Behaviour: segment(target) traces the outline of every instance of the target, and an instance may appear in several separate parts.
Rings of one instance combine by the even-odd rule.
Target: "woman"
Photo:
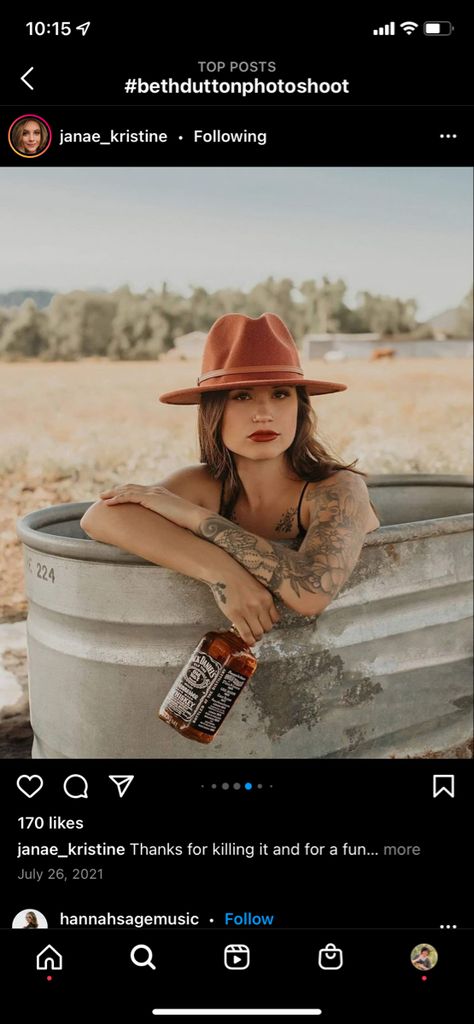
[[[14,149],[21,153],[28,155],[34,155],[39,153],[46,146],[48,139],[48,132],[45,124],[35,119],[23,119],[14,125],[11,132],[11,139]]]
[[[34,912],[31,911],[26,913],[25,918],[28,923],[22,927],[26,928],[39,928],[37,917]]]
[[[417,955],[413,956],[412,963],[417,969],[426,971],[431,969],[434,965],[430,958],[431,951],[429,947],[423,946]]]
[[[309,395],[345,390],[346,385],[304,378],[294,340],[282,320],[271,312],[254,319],[240,314],[226,314],[211,327],[204,350],[202,372],[195,387],[162,395],[160,401],[173,404],[199,404],[199,430],[202,465],[185,467],[154,486],[127,485],[104,491],[80,522],[86,532],[94,539],[116,545],[154,562],[207,583],[219,608],[251,646],[280,619],[275,597],[301,615],[317,615],[325,609],[350,575],[358,559],[366,533],[380,526],[369,499],[366,485],[360,472],[330,457],[313,435],[315,426]]]

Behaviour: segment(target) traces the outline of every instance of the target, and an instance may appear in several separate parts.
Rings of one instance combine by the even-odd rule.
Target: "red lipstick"
[[[274,439],[280,435],[274,432],[264,431],[258,431],[250,435],[249,439],[259,442],[260,441],[270,441]]]

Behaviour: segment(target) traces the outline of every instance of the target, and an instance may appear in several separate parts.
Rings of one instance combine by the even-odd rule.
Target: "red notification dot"
[[[45,980],[50,981],[54,980],[52,978],[52,976],[47,976],[47,979]]]
[[[427,980],[427,976],[422,976],[422,979],[420,980],[425,981]]]

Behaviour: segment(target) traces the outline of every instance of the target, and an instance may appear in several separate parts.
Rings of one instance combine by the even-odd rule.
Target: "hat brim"
[[[294,376],[292,378],[275,380],[275,378],[241,381],[236,381],[224,384],[217,382],[202,385],[198,387],[169,392],[159,396],[159,400],[166,404],[176,404],[180,405],[199,404],[201,394],[206,393],[228,391],[260,386],[273,385],[274,387],[288,385],[305,387],[309,396],[327,394],[347,390],[346,384],[327,381],[302,379],[296,381]]]

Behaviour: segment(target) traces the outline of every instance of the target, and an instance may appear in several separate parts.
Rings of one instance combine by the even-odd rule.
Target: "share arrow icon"
[[[123,797],[125,793],[129,787],[134,778],[134,775],[109,775],[109,779],[117,786],[118,792],[120,797]]]

